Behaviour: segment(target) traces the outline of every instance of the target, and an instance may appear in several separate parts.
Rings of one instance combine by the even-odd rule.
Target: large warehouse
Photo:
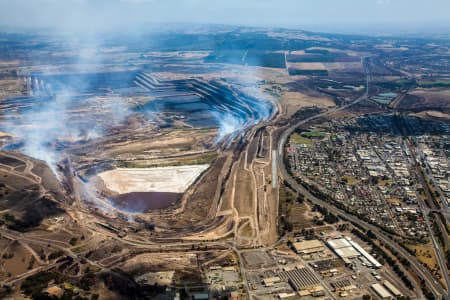
[[[307,254],[324,251],[324,246],[322,242],[318,240],[306,240],[308,241],[304,241],[293,243],[293,246],[297,254]]]
[[[327,244],[339,257],[343,259],[348,258],[353,258],[359,256],[360,254],[349,242],[349,241],[344,238],[338,238],[336,239],[329,240],[328,239]]]
[[[343,238],[339,238],[328,240],[326,243],[340,258],[345,259],[349,259],[357,257],[362,256],[367,260],[368,264],[370,263],[372,267],[377,268],[381,268],[382,266],[376,259],[365,250],[357,243],[353,241],[348,237]]]

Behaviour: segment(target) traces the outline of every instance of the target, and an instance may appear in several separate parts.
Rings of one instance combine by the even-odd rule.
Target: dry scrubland
[[[429,111],[425,111],[415,114],[420,117],[431,118],[437,118],[450,119],[450,114],[445,113],[438,111],[431,110]]]
[[[306,94],[299,92],[287,92],[282,95],[281,100],[282,104],[286,110],[286,113],[289,117],[301,108],[317,106],[334,107],[335,105],[334,101],[330,98],[325,96],[321,97],[310,96]]]

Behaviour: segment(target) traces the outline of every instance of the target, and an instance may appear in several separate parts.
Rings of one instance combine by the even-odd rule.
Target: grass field
[[[347,184],[352,185],[353,185],[359,182],[359,180],[354,177],[350,176],[342,176],[342,180],[346,181]]]
[[[289,207],[288,218],[289,222],[291,222],[293,226],[293,231],[295,232],[299,232],[303,229],[309,228],[315,224],[312,222],[312,218],[308,217],[307,213],[309,210],[308,206],[306,203],[298,204],[300,203],[296,203]]]
[[[291,91],[289,92],[284,92],[281,98],[281,102],[286,108],[286,112],[287,116],[291,116],[301,109],[303,108],[316,106],[323,107],[335,107],[335,103],[331,97],[326,96],[322,95],[318,96],[313,95],[309,95],[305,93],[296,91],[296,92]]]
[[[391,179],[381,180],[382,179],[378,180],[378,185],[381,186],[391,185],[392,184],[392,180]]]
[[[307,62],[305,63],[290,63],[289,66],[295,69],[302,70],[326,70],[326,68],[324,64],[320,62]]]
[[[290,142],[294,144],[303,144],[309,146],[313,145],[312,144],[312,140],[308,138],[304,137],[301,135],[295,132],[291,135],[290,140]]]
[[[415,252],[418,259],[422,262],[428,265],[432,269],[436,263],[436,261],[432,247],[427,245],[408,245],[407,247]]]
[[[436,81],[419,81],[418,84],[419,86],[424,87],[450,87],[450,80],[438,80]]]
[[[294,202],[296,198],[296,195],[289,189],[285,186],[284,185],[280,187],[279,192],[279,199],[280,203],[284,204],[287,203]]]
[[[434,275],[437,268],[437,262],[433,248],[429,245],[406,245],[407,248],[413,251],[414,251],[415,255],[419,261],[425,264],[432,272]],[[442,279],[441,273],[439,272],[441,277]]]
[[[304,137],[313,138],[322,138],[326,136],[326,134],[322,132],[314,131],[309,131],[311,132],[306,132],[302,133],[303,138]]]

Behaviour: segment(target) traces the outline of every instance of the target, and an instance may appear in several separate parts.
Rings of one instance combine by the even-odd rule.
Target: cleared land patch
[[[425,110],[436,110],[440,111],[445,109],[447,111],[450,107],[450,92],[448,89],[436,88],[425,89],[421,88],[417,88],[409,93],[397,104],[397,108],[406,109],[412,109],[424,111]]]
[[[298,92],[284,92],[281,98],[281,102],[284,106],[287,115],[290,116],[296,112],[301,108],[306,107],[320,106],[331,107],[335,107],[335,103],[330,97],[322,96],[311,96],[304,93]]]

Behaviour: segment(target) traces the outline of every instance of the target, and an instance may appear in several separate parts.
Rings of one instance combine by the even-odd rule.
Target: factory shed
[[[289,283],[295,291],[307,290],[315,287],[320,284],[319,280],[316,276],[314,272],[312,272],[308,267],[303,267],[289,271],[281,272],[280,277],[284,280],[288,281]]]
[[[317,240],[309,240],[305,241],[293,243],[294,250],[299,254],[308,254],[318,252],[320,252],[324,250],[324,246],[321,241]]]
[[[327,242],[328,246],[334,250],[334,249],[338,249],[346,247],[351,247],[351,245],[346,239],[342,238],[338,238],[336,239],[328,240]]]
[[[337,255],[343,259],[346,258],[352,258],[356,257],[360,255],[360,253],[352,247],[342,247],[344,248],[334,249],[334,250]]]
[[[396,297],[398,297],[402,296],[402,294],[393,284],[388,281],[384,281],[384,283],[383,284],[386,289]]]
[[[377,260],[360,246],[360,245],[353,241],[349,240],[349,243],[363,256],[370,262],[373,267],[377,268],[381,268],[382,266]]]
[[[282,280],[278,277],[277,276],[273,277],[265,278],[263,280],[263,284],[267,287],[272,286],[276,283],[280,282]]]
[[[378,296],[382,299],[385,300],[393,299],[392,295],[388,292],[388,290],[383,287],[383,286],[378,283],[371,285],[371,288],[375,293]]]

